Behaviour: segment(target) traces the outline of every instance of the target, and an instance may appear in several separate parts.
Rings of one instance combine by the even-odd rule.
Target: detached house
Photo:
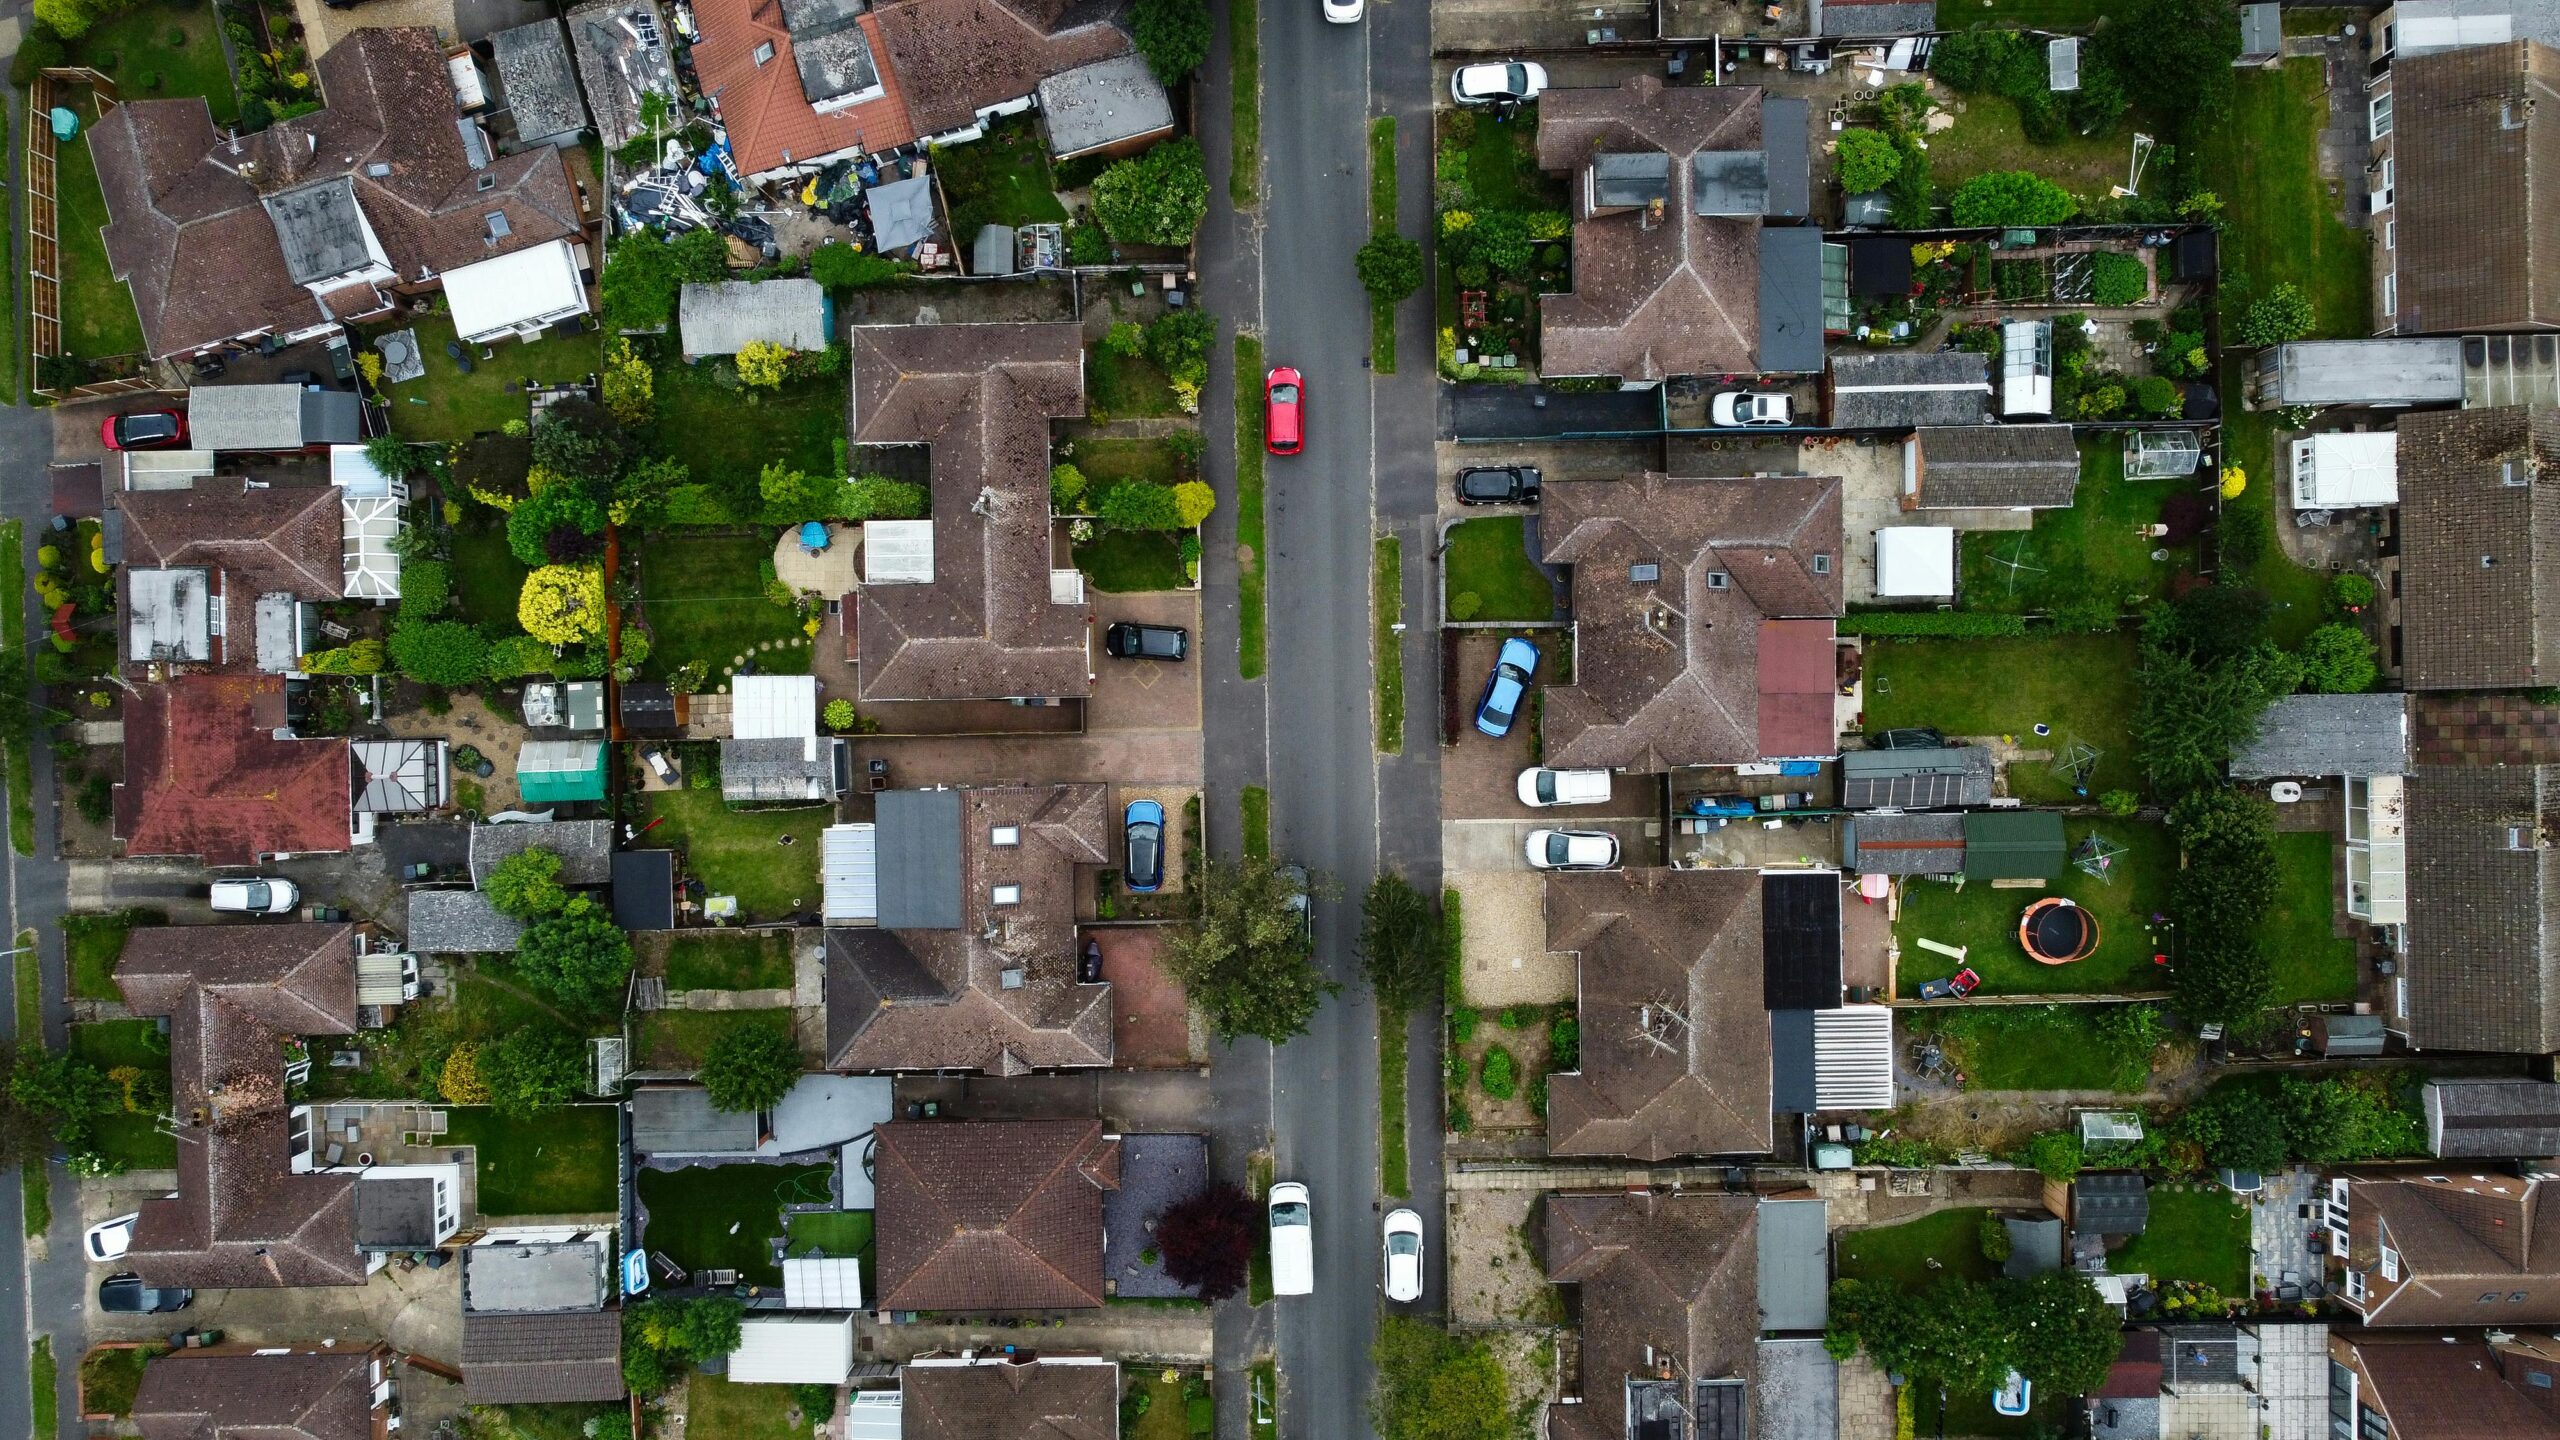
[[[874,1133],[879,1309],[964,1312],[1094,1308],[1104,1305],[1104,1199],[1120,1182],[1121,1141],[1092,1119],[994,1122],[904,1121],[881,1125]]]
[[[2550,191],[2560,183],[2560,52],[2530,40],[2514,39],[2402,56],[2369,87],[2367,126],[2372,149],[2365,179],[2372,211],[2375,334],[2413,335],[2560,329],[2560,243]]]
[[[2319,1218],[2328,1228],[2329,1291],[2370,1326],[2548,1326],[2560,1320],[2560,1214],[2548,1182],[2509,1174],[2395,1172],[2331,1177]]]

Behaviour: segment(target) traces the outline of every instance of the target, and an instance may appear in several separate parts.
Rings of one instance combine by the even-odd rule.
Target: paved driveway
[[[1123,731],[1197,730],[1201,722],[1200,684],[1203,664],[1213,663],[1201,650],[1200,597],[1196,591],[1095,595],[1096,635],[1093,685],[1085,712],[1088,732]],[[1180,662],[1117,659],[1100,653],[1102,628],[1119,621],[1181,627],[1192,637],[1192,657]]]

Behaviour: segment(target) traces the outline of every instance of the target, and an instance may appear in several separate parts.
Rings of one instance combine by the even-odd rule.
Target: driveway
[[[1528,869],[1514,857],[1512,869],[1464,872],[1444,865],[1444,885],[1458,896],[1461,907],[1460,955],[1462,995],[1467,1004],[1488,1010],[1514,1004],[1555,1004],[1576,998],[1578,971],[1574,958],[1547,950],[1544,911],[1545,880],[1542,874]]]
[[[1088,732],[1197,730],[1201,723],[1201,667],[1211,662],[1202,646],[1200,593],[1195,590],[1137,594],[1095,594],[1094,599],[1097,632],[1094,680],[1085,710]],[[1099,630],[1119,621],[1180,627],[1191,636],[1192,656],[1180,662],[1117,659],[1100,653]]]
[[[108,1315],[96,1305],[96,1282],[114,1269],[108,1265],[93,1265],[84,1304],[88,1341],[165,1339],[178,1328],[220,1329],[227,1343],[259,1345],[335,1340],[345,1345],[385,1340],[398,1350],[450,1365],[459,1363],[461,1348],[461,1265],[449,1262],[442,1268],[388,1266],[361,1285],[198,1291],[192,1306],[174,1315]]]
[[[1551,815],[1535,820],[1480,820],[1448,822],[1443,828],[1443,866],[1452,871],[1498,871],[1508,868],[1530,869],[1524,854],[1528,835],[1541,828],[1562,828],[1610,833],[1620,840],[1624,868],[1659,866],[1664,863],[1663,823],[1658,816],[1606,817],[1574,812],[1568,817]]]

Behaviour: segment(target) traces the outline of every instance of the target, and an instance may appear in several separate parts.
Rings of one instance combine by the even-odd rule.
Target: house
[[[1993,419],[1989,357],[1975,351],[1844,351],[1830,357],[1822,391],[1831,429],[1903,432],[1919,427],[1980,426]]]
[[[1133,50],[1116,5],[1077,4],[1072,0],[883,0],[873,12],[916,134],[937,143],[975,139],[988,119],[1030,108],[1041,79]]]
[[[112,109],[90,129],[89,138],[110,220],[102,235],[112,271],[131,287],[148,352],[163,359],[268,336],[287,344],[390,312],[402,296],[444,289],[466,341],[539,327],[585,310],[581,213],[560,151],[545,147],[497,157],[475,120],[462,116],[433,30],[401,27],[356,31],[313,63],[328,107],[249,135],[224,136],[201,98],[132,101]]]
[[[1956,875],[1964,872],[1966,816],[1957,813],[1887,814],[1856,814],[1843,820],[1844,868],[1857,873],[1888,875]]]
[[[2327,1341],[2332,1370],[2332,1407],[2357,1435],[2385,1435],[2397,1440],[2560,1440],[2560,1407],[2552,1399],[2560,1383],[2560,1342],[2547,1329],[2519,1333],[2500,1329],[2483,1337],[2336,1332]]]
[[[2464,398],[2462,341],[2449,337],[2412,337],[2288,342],[2259,351],[2249,371],[2249,408],[2259,410],[2305,406],[2355,405],[2377,407],[2458,405]]]
[[[2290,483],[2294,509],[2322,509],[2387,508],[2399,503],[2397,433],[2389,430],[2368,432],[2326,432],[2298,437],[2290,448]]]
[[[1103,1306],[1103,1195],[1119,1183],[1120,1142],[1095,1120],[896,1121],[874,1131],[873,1168],[876,1189],[878,1308],[964,1312],[1094,1308]]]
[[[2560,246],[2539,196],[2549,190],[2560,155],[2554,106],[2560,103],[2560,50],[2522,38],[2401,56],[2367,87],[2367,128],[2371,147],[2366,178],[2375,233],[2373,329],[2379,336],[2560,329]]]
[[[613,1271],[617,1252],[611,1230],[575,1233],[546,1229],[493,1230],[461,1251],[464,1396],[471,1405],[546,1404],[619,1400],[625,1393],[621,1372],[621,1312],[606,1308],[617,1295]]]
[[[2328,1227],[2328,1290],[2369,1327],[2548,1326],[2560,1320],[2560,1216],[2553,1215],[2554,1193],[2545,1180],[2505,1174],[2433,1174],[2399,1171],[2331,1176],[2319,1218]]]
[[[2423,1088],[2423,1102],[2428,1134],[2428,1153],[2439,1158],[2529,1160],[2560,1155],[2560,1084],[2534,1079],[2430,1079]]]
[[[2481,767],[2417,764],[2406,794],[2406,925],[2399,977],[2388,991],[2391,1028],[2415,1048],[2548,1054],[2560,1048],[2560,904],[2560,849],[2547,817],[2560,810],[2560,767],[2537,765]]]
[[[546,14],[542,19],[496,31],[488,39],[500,99],[515,133],[516,146],[570,145],[591,128],[565,33],[557,20]]]
[[[637,1154],[667,1158],[755,1155],[767,1136],[766,1117],[760,1112],[724,1111],[713,1104],[707,1090],[698,1085],[654,1084],[635,1088],[629,1101],[630,1147]]]
[[[655,94],[667,109],[662,133],[681,128],[684,120],[680,90],[666,38],[667,24],[654,0],[588,0],[567,10],[565,19],[582,86],[605,151],[614,152],[651,132],[643,119],[645,98]]]
[[[2058,812],[2011,809],[1963,813],[1963,874],[1970,880],[2048,882],[2060,875],[2067,858],[2063,820]]]
[[[832,302],[818,282],[804,278],[781,278],[758,281],[688,282],[681,287],[678,318],[687,363],[707,355],[733,355],[750,342],[776,343],[792,351],[817,351],[827,348],[834,331]]]
[[[921,445],[930,453],[931,520],[866,525],[863,578],[852,606],[861,700],[1018,699],[1083,697],[1090,691],[1089,616],[1080,572],[1054,563],[1049,484],[1050,420],[1083,415],[1081,335],[1075,323],[855,327],[852,333],[851,430],[856,445]],[[998,0],[969,0],[986,9],[1002,10]]]
[[[2540,562],[2560,549],[2560,429],[2560,409],[2536,406],[2420,413],[2406,416],[2398,424],[2402,468],[2425,479],[2408,487],[2399,515],[2401,593],[2398,609],[2405,688],[2416,690],[2527,688],[2560,684],[2560,600]]]
[[[1995,766],[1989,749],[1977,745],[1948,745],[1933,749],[1853,750],[1840,756],[1841,807],[1850,810],[1916,810],[1970,808],[1988,805],[1992,799]]]
[[[250,451],[291,451],[317,445],[360,445],[365,441],[363,399],[353,391],[328,390],[296,384],[200,385],[189,392],[187,403],[189,443],[196,450],[218,453]]]
[[[1135,53],[1108,57],[1045,77],[1037,86],[1038,111],[1053,157],[1061,161],[1083,157],[1109,157],[1133,154],[1174,133],[1174,116],[1169,97],[1147,62]]]
[[[189,675],[133,688],[124,701],[124,777],[115,787],[114,831],[128,857],[191,857],[213,866],[249,865],[269,856],[343,853],[353,841],[351,759],[347,740],[278,738],[284,719],[284,681],[271,676]]]
[[[1834,619],[1843,612],[1841,482],[1835,478],[1679,479],[1653,474],[1550,488],[1539,534],[1545,563],[1570,566],[1576,664],[1573,684],[1547,684],[1541,726],[1546,764],[1657,771],[1675,765],[1731,764],[1836,753]]]
[[[2503,45],[2518,39],[2530,39],[2547,46],[2560,46],[2560,15],[2546,6],[2509,0],[2401,0],[2377,13],[2370,28],[2373,39],[2371,52],[2377,65],[2386,67],[2397,59],[2474,46]]]
[[[731,805],[786,805],[828,801],[850,786],[850,748],[843,738],[819,733],[818,679],[805,675],[739,675],[732,686],[732,737],[720,743],[722,798]]]
[[[1104,786],[1087,785],[881,792],[869,865],[839,865],[834,833],[865,828],[840,826],[830,832],[825,944],[828,1067],[838,1071],[973,1069],[1003,1075],[1110,1064],[1113,1052],[1110,986],[1082,983],[1075,942],[1076,905],[1096,869],[1111,862]],[[872,924],[838,925],[834,918],[868,910]],[[869,885],[868,899],[845,893]]]
[[[130,1418],[145,1440],[382,1440],[396,1422],[395,1357],[387,1344],[365,1345],[229,1345],[152,1353],[134,1393]]]
[[[905,1440],[974,1440],[986,1436],[1072,1436],[1082,1440],[1116,1440],[1120,1433],[1120,1365],[1109,1358],[1044,1354],[1026,1360],[1012,1355],[934,1356],[909,1361],[898,1370]]]
[[[1904,474],[1900,503],[1903,510],[2026,510],[2069,507],[2074,499],[2081,461],[2068,424],[2010,424],[1921,428],[1903,446]]]
[[[1784,223],[1804,217],[1809,203],[1809,116],[1806,101],[1740,85],[1667,87],[1660,77],[1645,73],[1612,88],[1550,89],[1539,100],[1537,146],[1540,169],[1569,176],[1575,264],[1571,293],[1545,297],[1540,307],[1542,368],[1549,376],[1614,376],[1631,383],[1676,377],[1822,370],[1820,232]]]
[[[337,488],[263,489],[227,494],[214,490],[127,491],[114,495],[104,522],[122,541],[119,579],[128,636],[125,658],[129,665],[203,666],[216,670],[281,674],[297,671],[311,627],[299,607],[306,603],[347,598],[346,512]]]

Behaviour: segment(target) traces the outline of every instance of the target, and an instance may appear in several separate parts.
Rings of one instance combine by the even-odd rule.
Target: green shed
[[[2062,815],[2058,812],[2017,809],[1968,812],[1964,817],[1964,874],[1969,880],[2052,880],[2062,872],[2067,858]]]
[[[592,740],[535,740],[522,743],[517,760],[517,774],[522,801],[531,804],[602,800],[606,793],[607,750],[603,742]]]

